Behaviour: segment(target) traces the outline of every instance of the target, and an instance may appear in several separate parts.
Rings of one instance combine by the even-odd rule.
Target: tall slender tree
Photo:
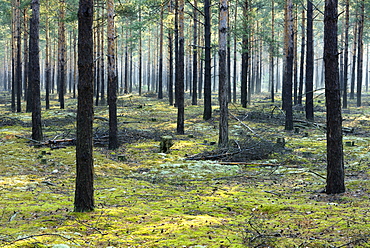
[[[297,101],[298,104],[302,105],[303,84],[304,80],[304,67],[305,49],[305,43],[306,45],[305,39],[306,41],[305,32],[305,10],[302,10],[302,14],[301,33],[301,43],[300,62],[300,71],[299,76],[298,103]]]
[[[29,44],[29,73],[28,77],[32,88],[32,138],[36,140],[42,140],[43,136],[42,132],[41,117],[40,89],[40,69],[39,46],[39,27],[40,9],[40,5],[39,0],[32,0],[31,7],[32,11],[32,15],[30,21],[30,33]]]
[[[345,3],[345,22],[344,27],[345,25],[344,38],[344,54],[343,77],[343,107],[344,109],[347,108],[347,104],[348,84],[348,61],[349,33],[349,0],[346,0]]]
[[[314,67],[314,59],[313,36],[313,5],[311,1],[312,0],[307,0],[307,39],[306,62],[306,81],[305,86],[306,100],[305,105],[306,115],[306,119],[312,121],[314,120],[313,101],[313,89]]]
[[[159,61],[158,82],[158,99],[163,99],[163,28],[164,22],[163,24],[164,12],[164,6],[161,2],[160,11],[160,21],[159,48]]]
[[[59,0],[59,9],[58,30],[58,84],[58,88],[60,107],[63,110],[65,106],[64,99],[66,80],[66,47],[65,26],[65,0]]]
[[[293,29],[293,15],[292,17],[293,4],[292,0],[287,0],[286,4],[285,27],[285,36],[284,38],[285,42],[284,47],[285,45],[284,52],[285,58],[284,77],[285,81],[284,82],[283,94],[284,102],[284,109],[286,114],[285,123],[285,130],[293,130],[293,124],[292,101],[292,95],[293,73],[294,46],[293,37],[294,34]]]
[[[178,92],[176,101],[178,110],[177,117],[177,134],[184,134],[184,51],[184,41],[185,38],[184,33],[184,0],[179,0],[178,10],[179,20],[179,32],[178,43],[179,41],[178,48],[179,52],[177,64],[178,72],[177,85]]]
[[[211,92],[212,94],[211,68],[212,70],[211,61],[211,14],[210,10],[211,6],[210,0],[204,0],[204,57],[204,95],[204,106],[203,119],[208,120],[212,118],[212,99]]]
[[[249,30],[248,18],[249,4],[249,0],[244,0],[243,5],[243,26],[244,30],[242,36],[242,58],[241,65],[242,69],[241,76],[241,104],[243,108],[247,107],[248,76],[249,54],[249,34],[248,36]]]
[[[219,100],[220,110],[219,133],[219,147],[228,147],[228,85],[227,54],[227,50],[228,28],[228,4],[227,0],[220,0],[219,35]]]
[[[324,51],[325,73],[325,90],[327,114],[327,163],[326,194],[333,194],[345,192],[344,177],[344,163],[342,137],[342,119],[341,112],[340,89],[339,79],[338,58],[337,29],[338,13],[337,9],[338,4],[338,0],[325,0],[324,27]]]
[[[192,65],[193,71],[192,84],[193,82],[192,95],[192,105],[197,105],[197,100],[198,88],[197,90],[198,82],[197,83],[198,75],[198,51],[197,44],[198,36],[197,38],[198,28],[197,24],[198,22],[198,13],[197,0],[194,0],[193,19],[193,44],[192,48],[193,54],[193,61],[192,59],[193,64]]]
[[[93,37],[92,33],[93,17],[93,0],[79,0],[78,21],[78,72],[79,70],[78,95],[77,124],[76,157],[76,183],[74,205],[74,212],[82,212],[91,211],[94,209],[93,164],[93,148],[92,135],[93,113],[93,69],[94,65],[93,56]]]
[[[360,107],[362,103],[361,100],[362,89],[363,67],[363,38],[364,20],[365,10],[364,12],[365,6],[364,0],[361,0],[360,5],[360,10],[358,24],[358,44],[357,69],[357,91],[356,93],[357,107]]]
[[[117,84],[118,82],[116,72],[116,65],[115,39],[116,39],[115,31],[114,14],[115,16],[114,7],[114,0],[107,0],[107,16],[108,24],[107,22],[108,45],[108,94],[109,116],[109,149],[114,149],[118,148],[119,144],[118,139],[117,116]]]

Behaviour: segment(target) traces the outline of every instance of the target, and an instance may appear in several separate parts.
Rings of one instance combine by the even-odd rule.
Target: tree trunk
[[[109,116],[109,149],[117,149],[119,146],[118,138],[117,117],[117,86],[116,63],[115,40],[115,27],[114,18],[115,14],[114,9],[114,0],[107,0],[107,17],[108,23],[107,22],[108,45],[108,94]]]
[[[76,155],[76,183],[74,205],[74,212],[82,212],[91,211],[94,209],[93,164],[93,144],[92,135],[93,113],[93,69],[94,65],[93,56],[93,37],[92,33],[93,15],[93,0],[79,0],[78,23],[78,68],[79,72],[78,93],[77,126]]]
[[[338,67],[337,28],[337,22],[338,18],[337,7],[338,3],[337,0],[326,0],[325,3],[324,28],[324,51],[325,73],[325,90],[327,114],[327,177],[326,194],[333,194],[345,192],[344,179],[344,164],[342,138],[342,122],[340,96],[339,74]]]
[[[100,48],[101,50],[100,55],[101,53],[100,62],[100,89],[97,89],[97,91],[100,91],[101,95],[102,105],[104,102],[104,98],[105,80],[105,53],[104,42],[105,38],[104,33],[104,21],[102,21],[101,26],[101,31]],[[101,5],[102,11],[102,17],[105,17],[105,9],[104,5],[105,3],[106,2],[102,1],[102,7]]]
[[[160,35],[159,40],[160,38],[159,45],[159,71],[158,76],[159,74],[158,87],[158,99],[163,99],[163,20],[164,8],[163,4],[161,4],[160,17]]]
[[[21,29],[20,8],[20,0],[16,0],[16,40],[15,38],[16,46],[16,72],[15,70],[16,76],[16,105],[17,109],[16,110],[17,112],[21,112],[22,89],[22,73],[21,48]]]
[[[143,67],[142,60],[142,31],[140,27],[139,32],[139,63],[138,79],[139,81],[138,90],[140,97],[142,94],[142,71]],[[141,11],[141,5],[139,5],[139,22],[140,24],[142,20]]]
[[[343,78],[343,108],[346,109],[348,104],[347,105],[348,85],[348,56],[349,36],[349,0],[346,0],[345,5],[345,22],[344,51],[344,59]]]
[[[219,147],[228,147],[228,88],[227,54],[227,40],[228,32],[227,34],[228,26],[228,5],[227,0],[220,0],[219,35],[219,98],[220,110],[219,133]]]
[[[197,0],[194,0],[193,20],[193,44],[192,48],[193,54],[193,65],[192,63],[193,69],[193,79],[192,100],[192,105],[197,105],[197,100],[198,88],[197,90],[198,82],[197,83],[198,76],[198,56],[197,39],[198,41],[197,32],[198,34],[197,24],[198,20],[197,19],[198,17]]]
[[[274,66],[275,46],[275,6],[274,8],[275,3],[274,0],[272,0],[271,3],[271,35],[270,54],[270,87],[271,101],[273,102],[275,101],[274,97],[275,99],[274,78]]]
[[[241,67],[242,65],[241,80],[241,104],[243,108],[246,108],[247,104],[247,96],[248,74],[249,55],[248,46],[248,42],[249,36],[248,38],[249,23],[248,25],[249,0],[244,0],[243,11],[244,22],[243,25],[244,31],[242,35],[242,62]]]
[[[28,82],[28,74],[29,64],[28,57],[29,49],[28,32],[23,32],[23,52],[24,56],[23,69],[23,82],[24,98],[28,103],[29,101],[28,100],[30,96],[30,88]],[[28,8],[23,9],[23,30],[27,30],[28,29],[28,25],[26,24],[30,21],[28,21]],[[30,112],[33,110],[27,106],[26,107],[26,112]],[[28,107],[28,111],[27,110]]]
[[[313,6],[312,2],[309,0],[307,2],[307,39],[306,62],[306,85],[305,83],[306,100],[305,104],[306,116],[307,120],[313,121],[314,119],[313,102],[313,89],[314,67],[314,60],[313,37]]]
[[[362,105],[361,100],[362,89],[363,67],[363,38],[364,18],[364,0],[360,1],[360,17],[358,23],[358,44],[357,69],[357,107],[359,107]]]
[[[208,120],[212,118],[212,108],[211,89],[212,85],[211,76],[211,68],[212,70],[211,63],[211,21],[210,4],[210,0],[204,0],[204,43],[205,41],[204,48],[205,57],[204,62],[204,107],[203,118],[204,120]]]
[[[351,77],[350,94],[350,99],[354,99],[355,78],[356,66],[355,68],[356,63],[356,59],[357,43],[357,23],[358,25],[357,21],[354,26],[354,28],[353,49],[352,66],[351,71],[352,69]],[[356,14],[357,16],[357,11]]]
[[[237,95],[237,37],[236,33],[237,21],[237,17],[238,11],[237,13],[238,7],[238,0],[236,0],[234,18],[234,29],[233,50],[234,54],[233,61],[233,102],[236,103]]]
[[[178,73],[177,90],[178,88],[177,101],[176,99],[178,111],[177,116],[177,134],[184,134],[184,37],[184,0],[179,0],[178,12],[179,18],[179,54],[177,63]]]
[[[46,24],[45,31],[45,39],[46,43],[45,48],[45,93],[46,110],[50,109],[50,95],[51,75],[50,56],[50,35],[49,18],[47,17],[45,21],[45,26]],[[47,9],[49,9],[48,3],[50,2],[47,2]]]
[[[171,107],[174,103],[173,96],[173,29],[170,27],[169,26],[168,33],[168,56],[169,60],[168,65],[168,86],[169,104]],[[170,1],[169,4],[168,8],[169,13],[172,13],[173,12],[172,7],[172,1]]]
[[[32,139],[41,141],[43,137],[42,131],[41,116],[40,89],[40,69],[39,46],[39,29],[40,5],[39,0],[32,0],[31,6],[32,10],[32,16],[30,20],[30,24],[29,53],[29,76],[28,74],[30,84],[32,84]]]
[[[60,0],[59,12],[58,29],[58,80],[59,92],[58,90],[59,96],[60,108],[64,110],[64,97],[66,81],[66,67],[66,49],[65,28],[65,0]]]
[[[287,0],[286,5],[286,15],[285,19],[286,31],[285,36],[286,34],[285,40],[286,44],[285,45],[285,62],[284,79],[285,77],[284,86],[284,91],[283,96],[285,104],[285,108],[284,109],[286,114],[285,123],[285,130],[293,130],[293,124],[292,101],[292,97],[293,63],[294,56],[293,52],[293,20],[292,11],[293,5],[292,0]]]
[[[304,73],[304,67],[305,49],[305,43],[306,45],[305,38],[306,40],[305,33],[305,10],[302,10],[302,18],[301,31],[302,29],[301,36],[301,41],[300,64],[299,83],[298,98],[298,102],[296,102],[300,105],[302,105],[303,91]]]
[[[15,44],[16,38],[16,22],[17,18],[16,13],[17,6],[16,4],[16,0],[12,0],[12,29],[11,48],[11,62],[12,60],[11,67],[11,108],[12,112],[16,112],[16,99],[15,101],[16,93],[16,75],[15,71],[16,65],[16,48]]]
[[[294,24],[294,29],[293,33],[294,37],[294,60],[293,65],[294,71],[293,78],[294,100],[294,105],[297,105],[298,103],[298,55],[298,31],[298,16],[297,11],[295,11]]]

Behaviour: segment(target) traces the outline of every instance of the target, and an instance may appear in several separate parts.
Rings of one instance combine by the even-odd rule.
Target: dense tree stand
[[[344,163],[342,137],[342,121],[341,110],[340,91],[339,76],[338,61],[337,38],[337,22],[338,18],[337,7],[338,3],[337,0],[326,0],[325,8],[324,31],[324,51],[325,73],[325,90],[327,114],[327,178],[326,193],[333,194],[345,192],[344,177]]]
[[[93,113],[93,63],[93,37],[92,33],[93,15],[93,0],[80,0],[78,16],[79,21],[78,22],[78,68],[79,72],[78,93],[77,126],[76,155],[76,167],[77,171],[76,176],[76,184],[74,204],[74,211],[77,212],[93,211],[94,207],[93,169],[93,148],[92,135]]]

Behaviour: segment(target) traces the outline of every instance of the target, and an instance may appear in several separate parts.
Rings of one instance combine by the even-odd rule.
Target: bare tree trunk
[[[163,99],[163,20],[164,8],[163,4],[161,4],[160,17],[160,24],[159,51],[159,70],[158,91],[158,99]]]
[[[176,83],[178,84],[177,89],[178,89],[177,100],[176,99],[178,111],[177,116],[177,134],[184,134],[184,37],[184,0],[179,0],[178,12],[179,16],[179,55],[177,63],[178,71],[178,80]]]
[[[327,178],[326,193],[329,194],[343,193],[345,191],[344,178],[344,164],[342,138],[342,118],[341,113],[340,90],[339,80],[338,59],[337,36],[337,24],[338,16],[337,7],[338,3],[337,0],[326,0],[325,3],[324,28],[324,51],[325,73],[325,90],[327,114]]]
[[[285,130],[292,130],[293,128],[292,100],[292,90],[293,68],[293,55],[294,57],[293,50],[293,20],[292,11],[293,5],[292,0],[287,0],[286,5],[286,16],[285,23],[286,27],[285,40],[285,65],[284,76],[285,80],[284,84],[285,91],[283,96],[285,100],[285,107],[284,109],[286,114],[285,123]]]
[[[59,1],[60,5],[59,7],[58,34],[58,74],[59,96],[60,108],[64,110],[64,97],[66,81],[66,49],[65,28],[65,0],[61,0]]]
[[[27,26],[28,20],[28,8],[24,8],[26,9],[23,9],[23,31],[24,29],[23,36],[23,52],[24,56],[23,69],[23,82],[24,98],[27,102],[30,92],[28,81],[28,68],[29,64],[28,57],[29,50],[28,43],[28,37],[29,33],[24,30],[28,30],[28,24]],[[27,111],[28,105],[27,107],[26,105],[26,112],[30,112],[32,111],[31,109],[33,108],[28,109],[30,111]]]
[[[138,74],[139,73],[138,77],[139,81],[138,89],[140,97],[142,94],[142,71],[143,67],[142,62],[142,32],[140,28],[139,31],[139,70]],[[139,23],[141,24],[142,19],[141,12],[141,5],[139,5]]]
[[[210,0],[204,0],[204,40],[205,44],[204,49],[205,56],[204,63],[205,70],[204,71],[204,107],[203,118],[204,120],[208,120],[212,118],[212,106],[211,89],[212,85],[211,76],[211,68],[212,70],[211,63],[211,21],[210,4]]]
[[[39,45],[39,29],[40,5],[39,0],[32,0],[31,6],[32,10],[32,16],[30,22],[30,33],[29,46],[29,76],[28,74],[30,84],[32,84],[32,139],[37,140],[42,140],[43,136],[42,132],[41,117],[40,89],[40,68]]]
[[[356,59],[357,43],[357,23],[358,25],[357,21],[354,26],[354,28],[353,49],[352,66],[351,71],[352,69],[351,77],[350,94],[350,99],[354,99],[354,95],[355,95],[354,91],[355,85],[355,78],[356,66],[355,68],[356,63]],[[357,11],[356,14],[357,16]]]
[[[227,0],[220,0],[219,33],[219,100],[220,110],[219,133],[219,147],[228,147],[228,90],[228,84],[227,58],[227,40],[228,32],[227,34],[228,26],[228,5]]]
[[[244,0],[243,10],[244,24],[243,22],[244,31],[242,35],[242,60],[241,87],[241,104],[243,108],[246,108],[247,104],[247,95],[248,75],[249,56],[248,45],[248,38],[249,40],[248,33],[247,33],[249,29],[248,26],[248,20],[249,4],[248,0]]]
[[[233,102],[236,103],[237,93],[237,38],[236,33],[237,21],[237,17],[238,11],[237,13],[238,7],[238,0],[236,0],[235,6],[234,21],[234,34],[233,47],[234,51],[233,64]]]
[[[308,0],[307,3],[307,39],[306,62],[306,85],[305,89],[306,95],[306,100],[305,104],[306,116],[307,120],[313,121],[314,119],[313,102],[313,88],[314,66],[314,60],[313,37],[313,5],[311,1],[312,0]]]
[[[108,94],[109,116],[109,149],[117,149],[119,146],[118,138],[117,117],[117,86],[116,63],[115,40],[115,30],[114,15],[115,15],[114,8],[114,0],[107,0],[107,10],[108,22],[107,26],[108,40]]]
[[[300,54],[301,54],[300,66],[299,81],[298,100],[298,104],[301,105],[302,105],[303,92],[304,72],[304,68],[305,52],[305,45],[306,43],[305,38],[306,40],[305,33],[305,10],[302,10],[302,18],[301,31],[302,29],[301,36],[301,50]]]
[[[45,49],[45,78],[46,76],[45,83],[45,89],[46,93],[45,97],[46,107],[47,110],[50,109],[50,95],[51,75],[50,56],[50,34],[49,19],[50,18],[46,17],[45,26],[46,24],[45,31],[45,38],[46,42]],[[47,2],[47,6],[48,4],[50,2]]]
[[[94,179],[93,162],[93,144],[92,140],[93,108],[94,103],[93,96],[93,70],[94,66],[93,55],[93,37],[92,33],[93,17],[93,0],[79,0],[78,23],[78,68],[79,72],[78,95],[77,122],[76,158],[76,183],[74,205],[74,212],[81,212],[92,211],[94,208],[94,188],[93,183]]]
[[[16,40],[15,38],[16,44],[16,72],[15,70],[16,76],[16,98],[17,102],[16,107],[17,107],[16,112],[21,112],[22,89],[22,73],[21,48],[21,29],[20,8],[20,0],[16,0]]]
[[[169,100],[169,104],[172,105],[174,104],[173,93],[173,28],[170,26],[168,29],[168,73],[168,90]],[[173,12],[172,7],[172,0],[170,0],[168,6],[168,12],[171,13]]]
[[[348,84],[348,56],[349,36],[349,0],[346,0],[345,3],[345,24],[344,48],[344,61],[343,80],[343,108],[345,109],[347,108],[347,104]]]
[[[192,63],[193,69],[193,78],[192,101],[192,105],[197,105],[198,83],[197,78],[198,80],[198,51],[197,44],[198,36],[197,38],[198,29],[197,25],[198,19],[197,21],[198,15],[197,0],[194,0],[194,4],[193,15],[193,44],[192,48],[193,54],[193,59]]]
[[[362,87],[363,69],[363,38],[364,18],[364,0],[360,1],[360,17],[358,23],[358,45],[357,68],[357,107],[359,107],[362,105],[361,102]]]
[[[274,78],[275,78],[274,71],[274,66],[275,46],[275,4],[274,0],[272,0],[271,3],[271,35],[270,54],[270,87],[271,101],[274,102],[275,100],[275,92],[274,83],[275,85]]]

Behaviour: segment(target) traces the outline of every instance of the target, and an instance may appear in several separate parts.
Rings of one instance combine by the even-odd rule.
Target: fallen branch
[[[51,234],[37,234],[24,237],[13,240],[12,241],[8,240],[2,239],[3,242],[10,243],[14,243],[16,242],[25,240],[38,237],[47,236],[56,236],[67,240],[72,242],[76,245],[80,245],[72,240],[74,239],[69,238],[59,234],[53,233],[49,233]]]
[[[235,119],[239,122],[252,133],[264,141],[269,142],[263,138],[263,137],[258,134],[248,126],[244,123],[242,121],[229,111],[229,114]]]
[[[43,142],[39,141],[26,137],[18,135],[15,135],[15,137],[25,139],[33,142],[39,144],[43,144]]]
[[[266,167],[277,166],[277,167],[281,166],[280,164],[264,163],[256,163],[240,162],[219,162],[219,164],[224,165],[255,165],[259,167]]]

